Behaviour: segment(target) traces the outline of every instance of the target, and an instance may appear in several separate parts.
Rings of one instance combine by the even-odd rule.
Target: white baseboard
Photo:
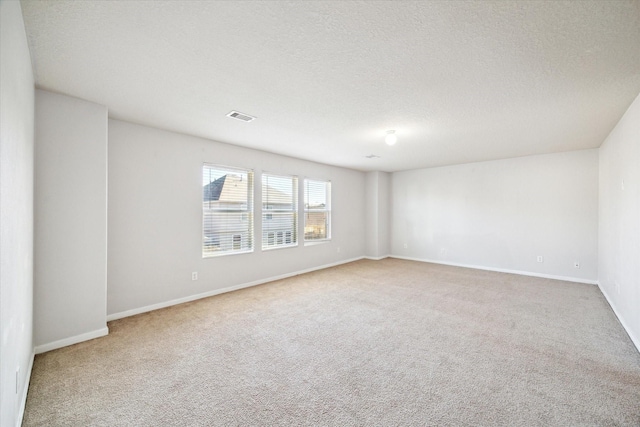
[[[364,259],[373,260],[381,260],[389,257],[392,256],[388,254],[378,257],[373,257],[367,256],[363,257]]]
[[[176,305],[233,291],[258,285],[299,275],[360,260],[366,257],[359,257],[336,262],[281,275],[223,288],[164,302],[133,309],[107,315],[107,321],[111,321],[151,311]]]
[[[106,327],[97,330],[74,336],[53,342],[41,345],[35,347],[35,354],[39,354],[85,341],[86,341],[108,335],[108,327],[104,326]]]
[[[612,300],[609,296],[605,289],[598,283],[598,286],[601,292],[604,296],[609,305],[631,340],[635,347],[640,353],[640,340],[634,334],[625,322],[623,316],[622,318],[614,305]]]
[[[432,263],[452,266],[498,272],[543,278],[587,284],[596,285],[598,284],[597,280],[591,280],[566,276],[561,276],[530,272],[526,271],[505,269],[458,263],[448,262],[438,260],[414,258],[395,255],[391,254],[389,257],[394,258],[415,261]]]
[[[35,355],[35,348],[31,355],[25,378],[25,383],[22,392],[22,396],[20,396],[20,405],[17,420],[16,427],[20,427],[22,425],[27,399],[29,386],[33,367]]]

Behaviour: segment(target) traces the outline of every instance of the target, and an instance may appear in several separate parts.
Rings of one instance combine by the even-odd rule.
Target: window
[[[298,182],[297,177],[291,176],[280,176],[268,174],[262,174],[262,201],[263,205],[262,222],[262,249],[290,246],[295,246],[297,243],[297,237],[298,217],[297,213],[298,203]],[[283,237],[288,235],[288,239]]]
[[[235,253],[249,252],[253,250],[253,171],[206,164],[203,167],[203,257],[207,257]]]
[[[331,183],[328,181],[319,181],[304,179],[304,204],[305,214],[304,237],[305,241],[315,241],[328,240],[331,238],[330,227],[331,222],[330,218],[331,210]]]

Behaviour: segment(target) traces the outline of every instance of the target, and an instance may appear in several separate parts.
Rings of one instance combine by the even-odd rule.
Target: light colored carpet
[[[496,426],[640,426],[640,356],[596,286],[392,259],[377,261],[365,260],[112,322],[109,336],[36,356],[23,426],[259,426],[287,425],[356,426]]]

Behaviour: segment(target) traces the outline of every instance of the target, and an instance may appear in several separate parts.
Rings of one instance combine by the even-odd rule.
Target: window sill
[[[306,241],[304,242],[304,246],[313,246],[331,242],[331,241],[330,237],[329,239],[316,240]]]
[[[216,258],[224,256],[236,255],[252,253],[255,251],[252,248],[251,250],[239,251],[227,251],[219,253],[209,254],[203,254],[202,257],[203,259],[212,258]]]
[[[297,242],[296,244],[282,245],[276,245],[264,247],[262,247],[262,251],[264,252],[283,249],[295,248],[299,246]]]

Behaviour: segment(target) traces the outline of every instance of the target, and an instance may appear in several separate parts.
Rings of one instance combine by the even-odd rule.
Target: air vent
[[[256,117],[251,116],[237,111],[232,111],[226,115],[228,117],[240,120],[245,122],[249,122],[255,119]]]

